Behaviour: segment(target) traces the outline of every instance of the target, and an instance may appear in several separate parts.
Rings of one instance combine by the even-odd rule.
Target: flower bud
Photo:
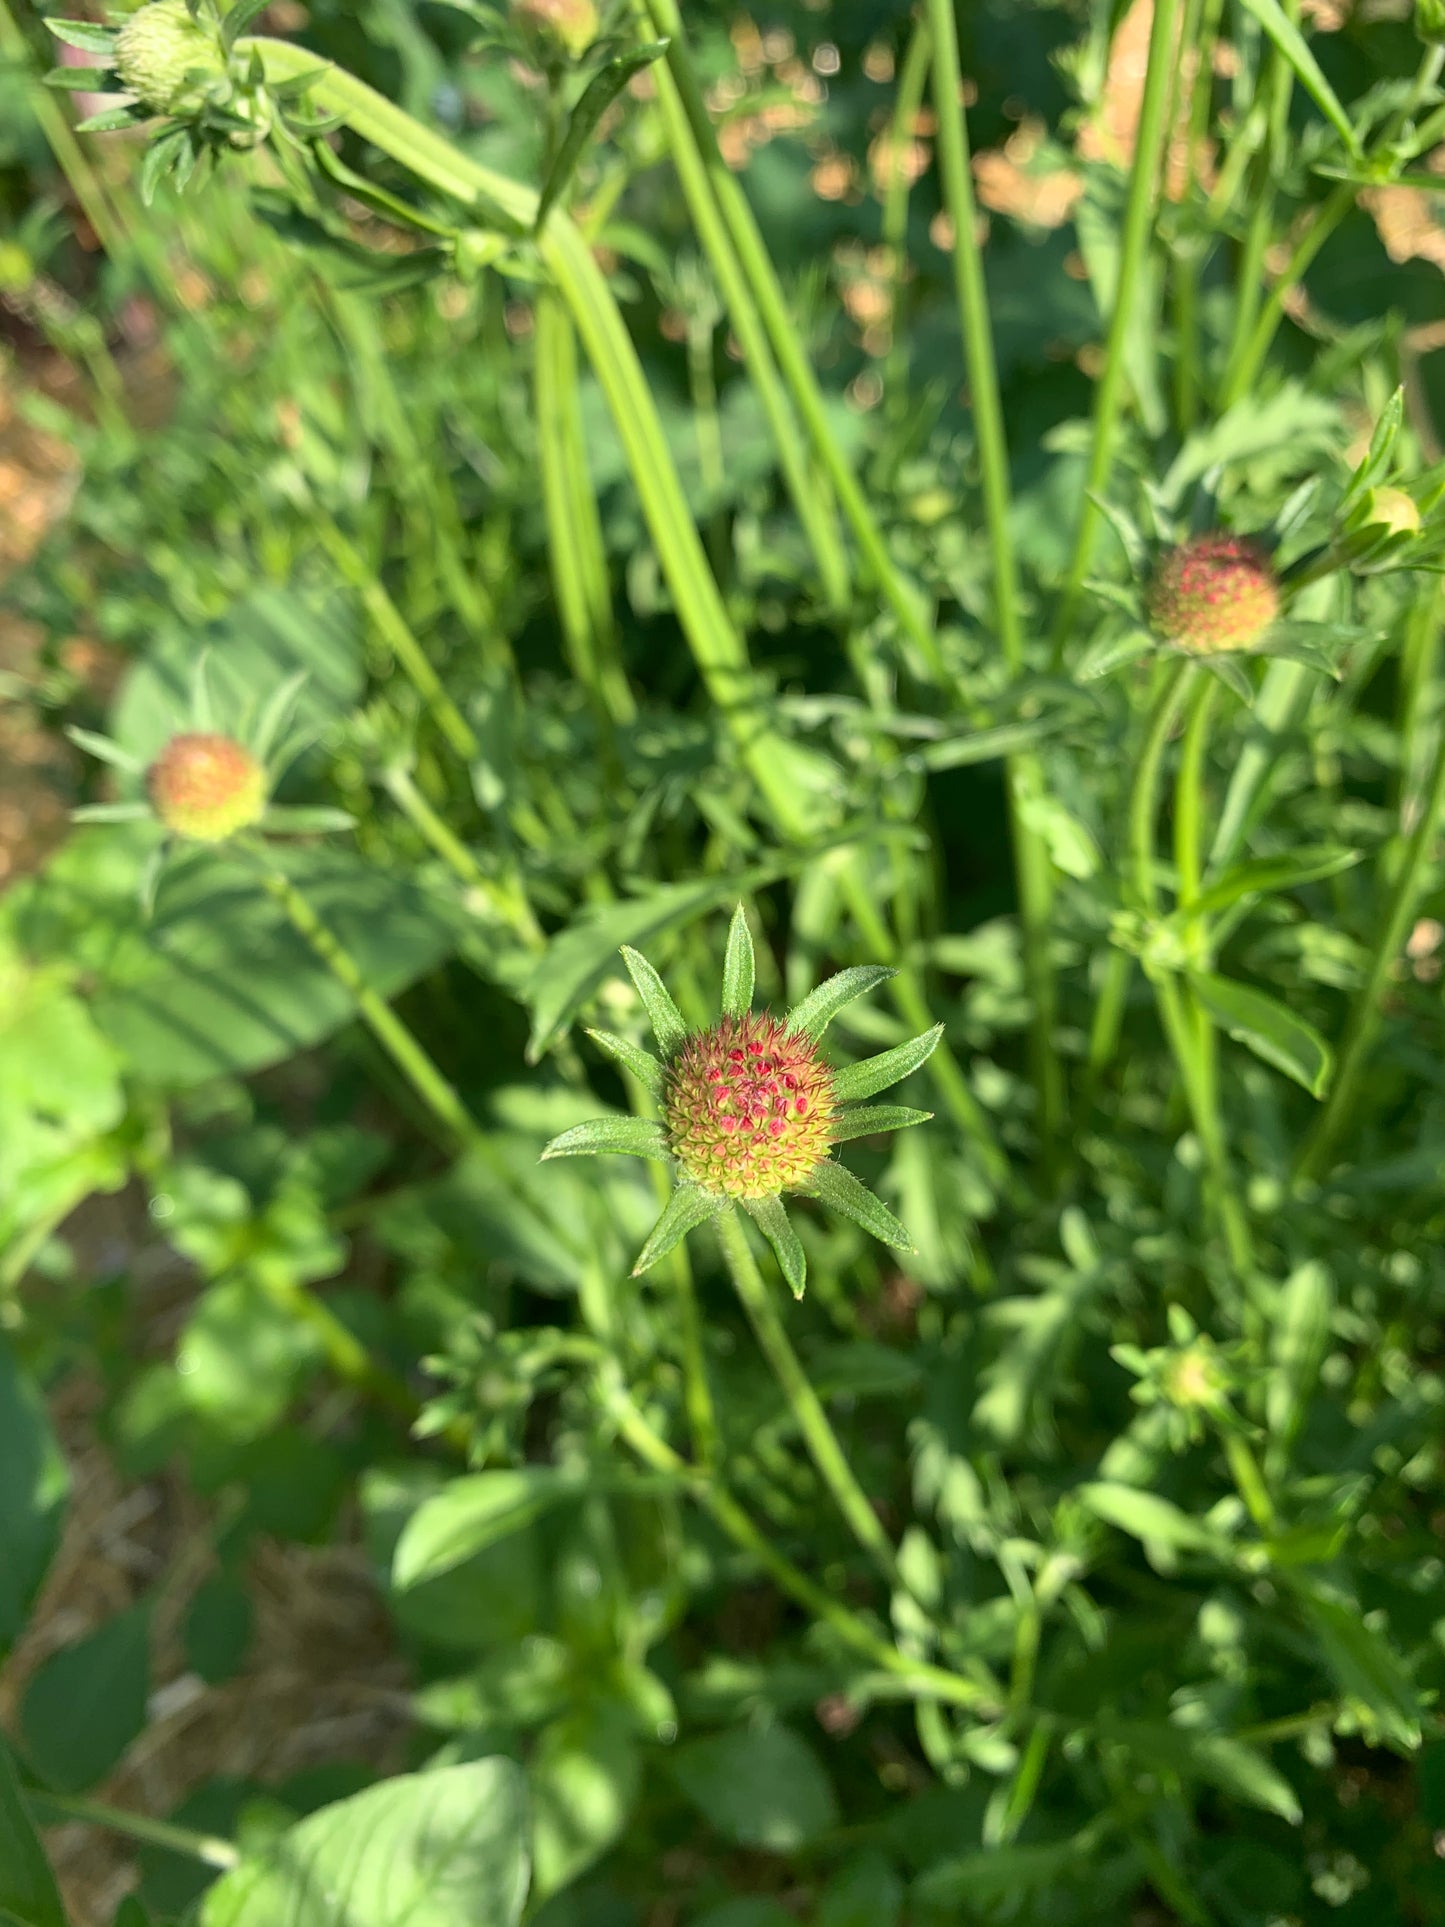
[[[513,0],[512,15],[514,22],[525,29],[554,42],[573,59],[578,59],[589,49],[597,37],[600,23],[595,0]]]
[[[1414,15],[1414,29],[1417,37],[1427,45],[1445,45],[1445,0],[1415,0]]]
[[[1155,632],[1189,654],[1206,655],[1251,649],[1263,636],[1279,610],[1278,584],[1269,557],[1257,543],[1221,532],[1197,537],[1161,555],[1147,591],[1147,613]]]
[[[215,29],[192,17],[185,0],[149,0],[122,26],[115,43],[115,67],[126,90],[158,114],[185,114],[203,105],[207,81],[225,76],[225,50]]]
[[[1372,488],[1366,496],[1355,521],[1361,530],[1377,533],[1383,539],[1414,535],[1420,531],[1421,517],[1417,505],[1405,491],[1394,487]]]
[[[259,822],[267,805],[265,770],[251,752],[231,738],[217,733],[188,733],[173,737],[147,772],[147,787],[157,818],[173,833],[198,842],[219,842]]]
[[[710,1029],[690,1035],[667,1071],[664,1110],[669,1146],[685,1176],[709,1192],[737,1199],[759,1199],[802,1188],[828,1156],[831,1128],[837,1116],[830,1073],[810,1039],[789,1033],[770,1013],[749,1013],[741,1017],[725,1017]]]

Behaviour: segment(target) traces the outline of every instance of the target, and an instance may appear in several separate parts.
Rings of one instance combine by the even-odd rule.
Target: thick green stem
[[[729,1205],[716,1220],[720,1245],[734,1286],[769,1365],[777,1379],[810,1454],[843,1517],[861,1547],[872,1556],[890,1585],[898,1582],[895,1550],[849,1465],[826,1414],[791,1343],[773,1295],[758,1269],[737,1209]]]
[[[1200,892],[1202,873],[1202,822],[1205,767],[1212,711],[1221,684],[1214,676],[1205,676],[1197,680],[1182,744],[1175,786],[1174,846],[1178,901],[1181,907],[1187,909]]]
[[[889,347],[884,370],[885,402],[892,420],[901,419],[908,406],[909,338],[903,313],[909,266],[908,223],[912,176],[904,157],[913,151],[919,114],[928,85],[932,59],[932,45],[927,20],[917,18],[898,77],[889,136],[888,169],[881,228],[883,243],[888,256],[891,286]]]
[[[240,1864],[240,1849],[226,1839],[77,1796],[28,1790],[25,1797],[36,1821],[43,1826],[79,1822],[100,1827],[148,1845],[192,1858],[214,1869],[226,1871]]]
[[[926,16],[933,49],[934,94],[944,201],[954,225],[953,263],[956,299],[965,350],[993,578],[996,627],[1004,660],[1015,677],[1024,673],[1024,645],[1011,526],[1011,477],[973,187],[953,0],[927,0]],[[1048,1160],[1062,1123],[1064,1093],[1062,1067],[1053,1047],[1057,996],[1049,948],[1049,924],[1054,882],[1047,850],[1031,819],[1046,794],[1042,766],[1035,755],[1019,754],[1008,761],[1007,784],[1026,973],[1032,1002],[1031,1047],[1033,1077],[1038,1095],[1040,1134]]]
[[[1383,1000],[1390,981],[1391,969],[1400,955],[1429,877],[1437,834],[1445,804],[1445,733],[1442,729],[1416,821],[1380,922],[1362,985],[1356,993],[1341,1042],[1338,1065],[1328,1099],[1298,1162],[1296,1177],[1302,1181],[1316,1181],[1326,1171],[1340,1136],[1357,1117],[1362,1075],[1381,1021]]]
[[[1123,221],[1117,285],[1105,350],[1103,370],[1096,392],[1091,450],[1073,553],[1060,598],[1053,633],[1055,658],[1060,659],[1076,622],[1100,513],[1098,503],[1109,484],[1128,373],[1127,341],[1149,244],[1153,210],[1162,168],[1168,106],[1174,69],[1179,0],[1155,0],[1143,97]]]

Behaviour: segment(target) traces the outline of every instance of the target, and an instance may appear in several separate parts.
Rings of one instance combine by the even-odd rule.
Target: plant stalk
[[[107,1829],[147,1845],[184,1855],[222,1872],[240,1865],[241,1851],[228,1840],[81,1797],[46,1791],[26,1790],[25,1800],[40,1826],[79,1822]]]

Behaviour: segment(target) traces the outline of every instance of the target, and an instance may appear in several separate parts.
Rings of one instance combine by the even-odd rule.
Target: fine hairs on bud
[[[738,1017],[726,1017],[709,1029],[690,1036],[668,1069],[665,1090],[665,1115],[670,1149],[687,1177],[710,1193],[737,1199],[761,1199],[804,1186],[828,1155],[836,1112],[830,1072],[807,1037],[790,1034],[771,1014],[750,1012]]]
[[[115,43],[116,70],[127,91],[158,114],[180,114],[203,105],[206,82],[225,74],[224,49],[214,28],[191,16],[185,0],[149,0],[122,26]]]
[[[1204,534],[1164,553],[1157,564],[1146,595],[1149,621],[1157,634],[1191,655],[1206,655],[1247,650],[1259,643],[1279,612],[1279,587],[1269,556],[1258,543],[1227,533]]]
[[[260,822],[266,807],[266,777],[262,765],[243,745],[220,733],[200,732],[173,736],[146,774],[147,789],[157,817],[167,829],[184,838],[207,843],[219,842]]]

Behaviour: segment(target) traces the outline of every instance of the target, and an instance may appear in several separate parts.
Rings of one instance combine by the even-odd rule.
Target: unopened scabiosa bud
[[[1416,503],[1404,490],[1388,486],[1371,489],[1365,497],[1358,514],[1358,526],[1364,530],[1378,533],[1381,538],[1388,539],[1417,534],[1421,527],[1421,515]]]
[[[599,31],[599,17],[594,0],[513,0],[512,15],[516,24],[555,42],[574,59],[580,58],[593,44]]]
[[[684,1175],[709,1192],[737,1199],[757,1199],[804,1187],[828,1154],[835,1115],[831,1076],[810,1039],[789,1034],[772,1014],[750,1012],[691,1035],[668,1068],[665,1089],[665,1115],[670,1147]]]
[[[1156,566],[1147,594],[1148,617],[1156,633],[1189,654],[1202,655],[1247,650],[1260,642],[1279,610],[1278,582],[1267,554],[1256,542],[1231,535],[1216,533],[1200,536],[1164,553]]]
[[[225,51],[214,29],[191,15],[185,0],[149,0],[122,26],[115,43],[115,67],[126,90],[158,114],[182,114],[203,104],[205,80],[225,75]]]
[[[266,809],[266,777],[262,765],[243,745],[220,733],[183,733],[172,738],[146,773],[147,787],[155,814],[167,829],[180,836],[202,842],[218,842],[259,823]]]

